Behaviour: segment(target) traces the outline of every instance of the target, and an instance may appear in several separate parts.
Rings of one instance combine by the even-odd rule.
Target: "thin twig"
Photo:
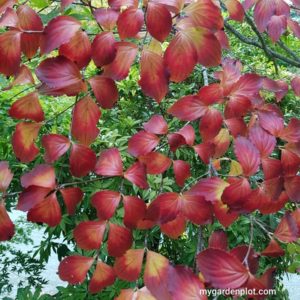
[[[251,214],[250,216],[250,239],[248,249],[243,261],[243,265],[244,264],[244,262],[248,269],[249,268],[248,261],[249,256],[252,248],[254,232],[253,220],[253,216]]]

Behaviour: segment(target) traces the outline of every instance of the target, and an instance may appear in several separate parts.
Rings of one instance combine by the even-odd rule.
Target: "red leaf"
[[[45,154],[44,158],[47,163],[52,163],[58,159],[67,152],[70,146],[70,142],[68,138],[62,135],[54,134],[47,134],[49,135],[44,135],[42,138],[42,144],[45,149]]]
[[[277,177],[281,177],[282,173],[282,166],[281,161],[271,158],[264,158],[262,161],[262,165],[264,174],[265,176],[265,180],[272,179]]]
[[[210,160],[213,156],[215,152],[215,145],[211,142],[206,142],[201,144],[193,146],[193,148],[197,154],[198,154],[201,159],[205,164],[209,164],[210,162]]]
[[[146,189],[150,187],[149,186],[147,180],[146,172],[146,168],[143,164],[139,162],[136,162],[128,168],[124,174],[124,178],[126,179],[137,186],[142,189]]]
[[[236,21],[241,22],[243,21],[244,17],[244,9],[241,3],[237,0],[228,0],[224,3],[229,13],[230,18]]]
[[[12,144],[14,152],[16,156],[20,161],[25,163],[30,162],[35,159],[39,152],[39,150],[34,143],[37,138],[40,129],[43,124],[37,123],[32,123],[22,122],[17,124],[16,129],[12,137]]]
[[[197,62],[207,67],[218,66],[221,62],[221,46],[218,40],[214,34],[208,29],[201,27],[191,27],[189,19],[184,19],[180,22],[184,24],[183,29],[185,33],[190,39],[192,41],[197,52]],[[186,25],[183,23],[186,22]]]
[[[165,67],[163,59],[160,55],[150,50],[143,50],[140,61],[141,69],[139,84],[141,87],[144,94],[150,97],[154,98],[157,103],[160,103],[167,93],[168,91],[168,83],[169,75]]]
[[[123,174],[123,165],[119,150],[116,148],[112,148],[102,151],[101,153],[95,167],[95,173],[99,175],[106,176],[122,176]]]
[[[295,21],[291,19],[288,19],[287,22],[287,24],[290,30],[291,30],[295,37],[299,38],[300,36],[300,25],[298,21]]]
[[[224,97],[223,93],[223,89],[220,84],[216,83],[214,83],[207,86],[205,86],[201,87],[198,93],[198,96],[201,102],[203,102],[203,105],[209,106],[219,102],[222,102]]]
[[[128,42],[119,42],[117,43],[116,44],[117,52],[116,56],[114,60],[111,64],[105,66],[103,75],[109,77],[110,77],[115,80],[122,80],[126,78],[128,76],[130,68],[134,61],[136,57],[138,50],[137,46],[135,44]]]
[[[0,161],[0,190],[1,192],[5,192],[7,189],[13,177],[13,174],[9,168],[9,166],[8,162],[4,161]]]
[[[107,244],[108,250],[108,254],[111,256],[118,257],[124,255],[124,254],[131,246],[133,241],[132,232],[128,229],[124,227],[111,223],[109,223],[109,232]]]
[[[187,178],[189,178],[191,175],[190,168],[190,164],[182,160],[177,160],[173,161],[173,166],[175,177],[176,184],[182,187],[184,184]]]
[[[294,153],[288,150],[282,149],[281,154],[281,162],[284,175],[285,176],[293,176],[297,174],[299,170],[300,166],[300,157]]]
[[[21,98],[14,102],[9,111],[9,115],[14,118],[19,119],[29,119],[38,122],[40,122],[44,120],[44,113],[41,106],[38,98],[38,94],[35,92],[33,92]]]
[[[168,131],[168,125],[163,116],[159,115],[153,115],[149,121],[145,123],[144,124],[144,128],[147,132],[159,135],[162,134],[162,135],[167,133]]]
[[[53,167],[45,164],[42,164],[37,166],[29,172],[25,174],[21,177],[21,183],[22,187],[27,188],[30,186],[36,186],[54,189],[56,185],[55,180],[55,171]]]
[[[116,25],[119,15],[119,12],[111,8],[99,8],[95,10],[94,11],[94,15],[97,22],[101,25],[103,29],[108,31],[112,31]]]
[[[212,30],[215,29],[221,29],[224,27],[223,22],[223,18],[221,14],[220,8],[212,1],[208,0],[204,0],[200,1],[194,2],[188,5],[184,10],[184,11],[188,17],[192,20],[193,25],[197,27],[205,27]]]
[[[231,140],[228,130],[224,128],[222,128],[218,134],[214,139],[213,141],[215,148],[214,158],[218,158],[224,155],[227,151],[230,144]]]
[[[240,245],[230,250],[230,254],[234,255],[237,259],[238,258],[241,263],[244,263],[244,260],[249,250],[248,258],[248,261],[249,271],[254,274],[257,273],[259,266],[259,257],[252,247],[250,247],[250,252],[249,249],[249,245]]]
[[[99,75],[101,76],[95,76],[89,79],[89,82],[92,88],[94,94],[97,100],[101,107],[105,109],[109,109],[113,108],[113,107],[118,100],[119,96],[117,87],[115,83],[111,78],[106,77]]]
[[[186,144],[190,146],[192,146],[194,143],[195,137],[195,133],[193,127],[190,125],[186,125],[180,129],[177,133],[181,135],[184,139]]]
[[[151,203],[148,208],[146,216],[146,220],[147,219],[159,222],[161,224],[163,224],[173,220],[177,217],[180,212],[181,208],[181,204],[180,201],[179,196],[177,193],[169,192],[168,193],[164,193],[160,195],[153,201]]]
[[[252,176],[258,171],[260,163],[259,153],[256,147],[247,139],[243,137],[239,137],[235,139],[234,147],[234,151],[237,158],[243,169],[243,172],[245,176]]]
[[[247,131],[247,127],[243,118],[243,117],[234,118],[236,117],[228,119],[227,119],[224,121],[233,137],[238,137],[239,135],[244,136],[246,135]]]
[[[147,28],[152,37],[161,42],[163,42],[167,38],[170,33],[172,26],[172,18],[170,13],[164,5],[162,4],[157,3],[149,2],[147,6],[146,21]]]
[[[200,181],[189,190],[189,193],[204,197],[206,201],[214,202],[220,200],[224,190],[229,184],[221,179],[217,177],[211,177],[213,178],[208,178],[200,180]]]
[[[230,49],[230,45],[229,41],[228,36],[224,30],[218,30],[218,31],[213,34],[216,36],[216,37],[222,48],[222,49],[226,49],[228,50]]]
[[[218,288],[229,288],[233,289],[238,288],[242,286],[246,283],[249,278],[249,274],[248,271],[236,257],[222,250],[210,248],[203,251],[197,256],[197,263],[200,271],[203,275],[206,281],[209,281],[213,287]]]
[[[5,9],[3,10],[2,8],[0,3],[0,27],[13,27],[17,28],[19,20],[18,21],[18,16],[15,10],[10,7],[8,7]],[[7,2],[9,1],[5,1],[3,2]],[[5,12],[2,14],[3,11]]]
[[[204,291],[205,288],[203,283],[202,283],[197,275],[195,275],[191,269],[185,266],[177,266],[172,269],[172,274],[169,278],[169,289],[172,295],[172,300],[185,300],[189,299],[200,300],[206,300],[207,296],[202,294],[200,291]]]
[[[255,22],[259,31],[262,32],[266,29],[269,22],[271,18],[275,13],[276,9],[276,2],[271,0],[260,0],[255,6],[254,12],[254,16]]]
[[[162,232],[172,239],[177,239],[184,233],[186,226],[186,222],[185,218],[181,215],[178,215],[175,219],[166,223],[160,225],[161,232]]]
[[[11,84],[7,89],[9,89],[14,86],[18,85],[33,84],[35,83],[31,71],[27,66],[23,65],[19,68],[19,69],[17,73],[15,74],[13,82]]]
[[[281,220],[274,233],[274,236],[278,239],[283,242],[290,243],[296,241],[299,237],[299,232],[296,221],[295,220],[288,211]]]
[[[138,224],[139,221],[144,219],[146,212],[147,207],[145,202],[141,199],[135,196],[123,196],[124,214],[124,216],[123,221],[125,226],[131,229],[136,228]]]
[[[223,121],[223,117],[220,111],[219,111],[215,109],[209,109],[202,118],[199,125],[199,130],[203,141],[204,141],[210,140],[216,137],[220,131],[222,127]]]
[[[255,74],[246,74],[242,76],[241,76],[238,81],[231,86],[230,95],[230,100],[237,103],[241,102],[241,103],[245,102],[245,99],[256,99],[258,96],[259,90],[262,88],[263,80],[259,75]],[[246,107],[245,107],[241,109],[246,109]],[[246,102],[244,105],[245,106]]]
[[[10,76],[14,74],[18,71],[21,59],[21,48],[20,44],[21,40],[21,33],[22,32],[18,31],[11,30],[0,34],[0,57],[2,58],[0,61],[0,73],[1,73],[7,76]]]
[[[137,133],[130,138],[128,142],[128,152],[133,156],[137,157],[141,155],[145,155],[151,152],[158,144],[160,139],[155,135],[151,133],[142,130]]]
[[[69,162],[70,160],[70,170],[73,176],[79,177],[86,176],[90,171],[94,169],[96,162],[96,155],[91,149],[84,145],[77,144],[73,144],[71,150],[70,157]]]
[[[48,188],[33,186],[29,186],[31,187],[27,188],[20,194],[19,199],[17,206],[17,209],[23,211],[27,211],[34,207],[45,199],[48,194],[52,191],[52,188]]]
[[[1,201],[0,206],[0,241],[5,241],[10,240],[13,236],[15,232],[15,227],[10,218],[3,203]]]
[[[280,134],[280,138],[291,143],[296,143],[300,141],[300,120],[295,118],[292,118],[288,124],[287,127],[284,128]]]
[[[96,267],[96,268],[89,284],[89,292],[93,294],[99,292],[106,287],[114,284],[116,277],[114,270],[112,267],[100,261],[98,261]]]
[[[213,209],[215,216],[221,224],[225,227],[227,227],[231,225],[239,216],[239,214],[235,212],[231,212],[229,209],[229,207],[220,200],[221,201],[214,202],[213,205]]]
[[[98,192],[93,195],[91,201],[92,205],[96,208],[98,218],[101,219],[105,220],[109,219],[114,216],[115,211],[119,204],[121,197],[120,193],[113,191],[108,190],[104,190]]]
[[[48,226],[53,227],[57,226],[60,223],[61,219],[61,211],[55,192],[53,192],[43,200],[37,204],[32,208],[28,211],[27,218],[28,221],[39,223],[46,223]]]
[[[66,188],[60,189],[67,211],[68,214],[70,215],[74,215],[76,211],[76,206],[82,201],[84,194],[80,188],[78,187],[69,187],[71,188]]]
[[[261,253],[261,255],[266,256],[273,257],[277,257],[282,256],[286,253],[285,252],[281,247],[276,241],[277,240],[271,239],[269,244]]]
[[[291,86],[296,96],[300,97],[300,76],[297,76],[293,78],[291,82]]]
[[[84,31],[78,30],[75,34],[70,40],[69,42],[64,44],[60,46],[59,51],[59,55],[65,56],[66,57],[70,60],[72,61],[81,69],[87,66],[89,63],[91,59],[91,44],[89,40],[88,36]]]
[[[190,95],[184,97],[180,99],[168,109],[168,113],[183,121],[192,121],[201,118],[208,110],[207,106],[202,102],[201,101],[199,97],[195,95]]]
[[[73,36],[74,36],[81,26],[80,22],[74,18],[69,16],[58,16],[51,20],[48,24],[44,31],[41,46],[41,53],[44,54],[50,53],[53,50],[70,41]]]
[[[92,58],[98,68],[108,64],[112,63],[115,58],[117,53],[116,42],[113,33],[109,32],[103,32],[99,34],[98,34],[93,41],[92,46]]]
[[[83,81],[81,77],[80,71],[76,64],[71,61],[63,56],[57,56],[59,57],[48,58],[40,63],[40,64],[36,70],[36,74],[40,81],[48,87],[47,94],[50,95],[52,94],[57,95],[56,93],[61,95],[65,94],[69,96],[73,96],[77,94],[86,90],[86,85]]]
[[[123,7],[135,7],[135,9],[138,5],[138,1],[136,0],[108,0],[108,2],[109,6],[116,10],[119,10]]]
[[[273,15],[270,20],[269,24],[268,25],[268,32],[270,37],[273,42],[274,43],[278,41],[283,33],[284,33],[287,27],[287,17],[283,15],[278,15],[280,16],[274,15]]]
[[[127,38],[134,38],[139,32],[144,22],[144,15],[142,10],[134,8],[135,7],[129,7],[121,13],[119,17],[117,22],[118,32],[120,36],[121,40],[123,40]]]
[[[116,274],[120,279],[132,282],[136,281],[138,279],[141,272],[144,253],[144,249],[129,249],[123,256],[119,257],[116,258],[114,266],[114,270]]]
[[[277,199],[275,199],[276,201],[273,200],[269,197],[265,195],[264,202],[260,203],[260,205],[259,209],[262,214],[270,214],[275,213],[282,209],[289,200],[289,198],[286,193],[287,192],[282,192]]]
[[[184,137],[180,134],[179,133],[175,133],[173,134],[168,134],[168,136],[167,137],[170,148],[171,151],[174,152],[181,146],[186,145],[186,141]]]
[[[83,282],[84,281],[88,271],[91,267],[94,261],[95,260],[91,257],[87,257],[76,255],[72,256],[70,256],[65,258],[61,261],[58,269],[58,273],[61,280],[66,281],[67,281],[71,284],[79,284]]]
[[[223,203],[227,204],[233,211],[243,211],[244,204],[248,201],[248,197],[250,196],[251,192],[251,187],[247,179],[245,178],[231,178],[233,179],[228,182],[230,182],[230,186],[226,187],[224,191],[223,192],[221,199]]]
[[[61,7],[63,11],[67,6],[71,5],[74,1],[75,0],[62,0],[61,3]]]
[[[73,232],[75,242],[76,242],[77,246],[84,250],[95,250],[99,249],[102,243],[103,237],[105,231],[106,225],[106,223],[101,221],[86,221],[79,223],[76,227]]]
[[[189,220],[195,224],[206,224],[210,222],[212,218],[211,205],[207,202],[203,196],[199,196],[192,193],[188,192],[183,193],[182,197],[181,198],[181,210],[183,215]]]
[[[0,14],[2,14],[7,8],[11,8],[15,5],[17,1],[15,0],[2,0],[0,3]]]
[[[80,143],[84,145],[89,146],[97,137],[100,131],[97,127],[97,125],[101,115],[101,111],[95,103],[90,96],[86,96],[78,101],[75,106],[73,110],[71,131],[74,138]]]
[[[226,251],[228,250],[228,244],[227,237],[226,233],[222,230],[217,230],[216,232],[215,230],[209,238],[209,248],[215,248],[220,249]]]
[[[150,2],[153,2],[159,4],[163,4],[169,11],[175,14],[178,14],[182,9],[185,3],[185,1],[183,0],[154,0]]]
[[[171,165],[172,162],[171,159],[164,155],[160,153],[156,152],[151,152],[147,154],[142,156],[139,156],[139,161],[145,165],[147,174],[151,174],[155,175],[164,173]]]
[[[250,129],[249,134],[249,138],[253,145],[259,150],[261,158],[264,158],[270,156],[274,149],[276,145],[276,138],[273,136],[269,134],[259,126],[255,126]]]
[[[19,21],[19,26],[21,30],[27,31],[31,31],[35,32],[34,34],[30,33],[23,32],[21,38],[21,49],[24,54],[30,59],[35,56],[40,45],[41,36],[42,36],[41,32],[43,31],[43,24],[41,19],[37,12],[36,13],[33,9],[26,5],[22,5],[17,8],[17,13]]]
[[[168,300],[172,299],[168,287],[168,275],[170,267],[168,259],[161,255],[157,253],[151,251],[147,251],[147,256],[144,275],[144,282],[146,287],[148,288],[152,295],[158,299]]]
[[[300,176],[295,176],[291,177],[286,177],[284,181],[284,184],[285,190],[291,201],[293,201],[299,203],[300,201]]]
[[[282,117],[278,115],[278,113],[271,111],[266,110],[264,111],[260,111],[258,114],[259,118],[259,122],[260,126],[271,134],[275,136],[275,137],[279,136],[282,131],[284,127],[284,121]]]
[[[180,82],[186,79],[190,74],[194,68],[196,64],[198,59],[197,50],[191,38],[182,32],[178,32],[175,36],[171,41],[165,53],[164,57],[166,65],[170,73],[170,80],[176,82]]]

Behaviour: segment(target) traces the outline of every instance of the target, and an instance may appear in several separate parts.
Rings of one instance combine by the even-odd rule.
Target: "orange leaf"
[[[13,174],[9,168],[8,162],[4,161],[0,161],[0,190],[1,192],[5,192],[9,185],[13,177]]]
[[[123,256],[119,257],[116,258],[114,266],[114,269],[117,275],[120,279],[132,282],[137,280],[141,272],[144,253],[144,249],[129,249]]]
[[[79,224],[75,228],[73,233],[75,242],[76,242],[79,248],[86,250],[95,250],[100,248],[105,230],[106,228],[106,223],[102,221],[84,221]]]
[[[98,261],[94,272],[90,282],[89,285],[89,292],[93,293],[97,293],[99,292],[104,288],[113,284],[115,281],[116,276],[115,275],[114,269],[110,266],[102,262]]]
[[[16,129],[12,137],[12,143],[14,152],[17,158],[22,162],[29,162],[35,159],[39,152],[39,150],[34,143],[37,138],[40,129],[43,124],[37,123],[32,123],[22,122],[17,124]]]
[[[14,102],[9,111],[9,115],[14,118],[19,119],[29,119],[38,122],[40,122],[44,120],[44,113],[41,106],[38,98],[38,94],[35,92],[33,92],[21,98]]]
[[[155,252],[151,251],[147,251],[147,256],[144,275],[144,281],[145,285],[149,290],[153,296],[159,299],[169,300],[172,299],[168,287],[168,275],[170,266],[169,264],[169,260],[163,256]]]

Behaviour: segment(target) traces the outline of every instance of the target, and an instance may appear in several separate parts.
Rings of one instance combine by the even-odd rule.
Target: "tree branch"
[[[224,23],[225,28],[233,34],[240,40],[244,43],[254,46],[263,50],[262,45],[256,41],[250,38],[246,37],[238,31],[226,21]],[[266,47],[268,51],[272,56],[277,58],[286,63],[296,67],[300,67],[300,62],[296,61],[285,56],[271,49],[267,46]]]

